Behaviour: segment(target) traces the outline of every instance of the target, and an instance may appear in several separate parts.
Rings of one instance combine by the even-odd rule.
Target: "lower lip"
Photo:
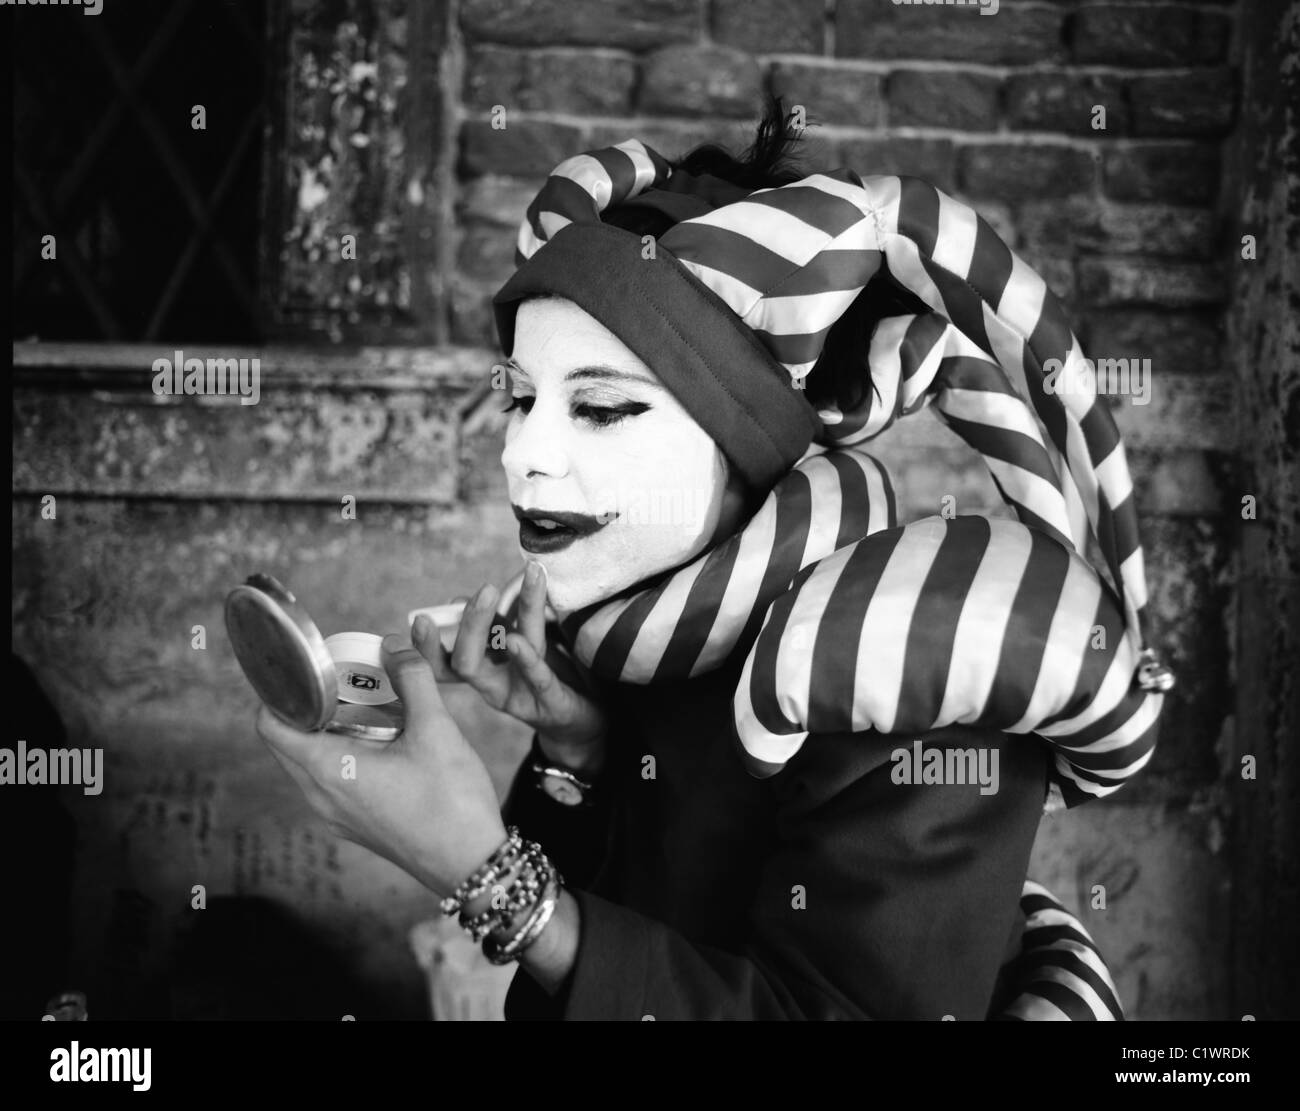
[[[519,534],[521,547],[528,552],[538,554],[557,552],[566,548],[577,540],[593,534],[589,533],[582,533],[566,528],[546,529],[527,520],[521,520]]]

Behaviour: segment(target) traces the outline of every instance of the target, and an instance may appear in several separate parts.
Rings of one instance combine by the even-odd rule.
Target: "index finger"
[[[518,630],[540,656],[546,651],[545,627],[546,575],[544,567],[539,561],[530,560],[527,566],[518,605]]]
[[[495,604],[500,594],[491,583],[483,585],[466,607],[462,615],[455,645],[451,654],[451,665],[466,682],[477,687],[477,672],[483,667],[490,634],[490,627],[496,619]]]
[[[440,683],[460,683],[465,680],[451,667],[451,655],[442,640],[443,628],[430,614],[417,614],[412,624],[410,634],[413,645],[419,643],[416,631],[416,626],[422,618],[429,622],[427,640],[422,647],[421,651],[432,670],[435,680]]]

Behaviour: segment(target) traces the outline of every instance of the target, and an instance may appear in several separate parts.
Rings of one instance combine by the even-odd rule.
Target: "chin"
[[[598,577],[586,572],[573,573],[570,568],[564,571],[553,569],[546,556],[527,556],[539,560],[547,571],[547,601],[558,614],[568,614],[605,599],[622,587],[622,583],[607,585]]]
[[[543,565],[547,578],[547,601],[558,614],[563,616],[607,599],[650,574],[630,576],[625,566],[593,566],[594,561],[589,558],[572,558],[572,553],[533,554],[520,550],[525,560],[534,559]]]
[[[520,546],[519,551],[522,560],[539,562],[545,570],[547,603],[558,613],[563,614],[580,609],[606,596],[601,583],[601,576],[592,574],[590,558],[586,558],[570,549],[553,553],[533,553]]]
[[[558,551],[546,553],[531,553],[519,546],[523,560],[537,560],[544,567],[547,578],[547,601],[558,614],[567,614],[605,600],[638,583],[654,577],[664,570],[681,564],[693,556],[703,545],[699,542],[668,551],[651,551],[644,537],[610,538],[580,540]]]
[[[548,578],[547,599],[552,608],[562,617],[601,600],[609,595],[601,591],[593,591],[588,584],[569,584],[562,582],[551,585]]]

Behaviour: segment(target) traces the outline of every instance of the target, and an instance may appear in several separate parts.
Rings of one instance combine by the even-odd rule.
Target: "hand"
[[[404,637],[389,635],[384,642],[383,663],[406,710],[405,732],[387,744],[320,731],[307,733],[285,723],[263,705],[256,730],[333,834],[364,846],[402,868],[440,896],[448,895],[483,862],[506,838],[495,790],[486,768],[445,708],[425,651],[403,646]],[[346,757],[353,757],[354,767],[348,768]]]
[[[417,618],[411,637],[431,659],[437,653],[436,670],[444,668],[474,688],[490,706],[533,727],[547,755],[577,770],[597,772],[601,764],[608,719],[600,704],[577,687],[590,685],[577,662],[553,650],[549,655],[545,631],[545,570],[539,562],[529,560],[520,594],[517,630],[506,633],[505,645],[509,660],[498,664],[485,657],[499,592],[490,583],[481,588],[464,610],[452,652],[448,655],[440,642],[435,623],[424,614]]]

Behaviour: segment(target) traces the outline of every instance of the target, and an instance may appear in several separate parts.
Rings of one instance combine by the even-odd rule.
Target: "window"
[[[87,16],[78,6],[12,9],[8,22],[14,31],[14,338],[19,340],[253,342],[262,334],[258,273],[266,60],[266,0],[134,0],[105,6],[99,16]],[[201,105],[204,129],[194,126]]]

